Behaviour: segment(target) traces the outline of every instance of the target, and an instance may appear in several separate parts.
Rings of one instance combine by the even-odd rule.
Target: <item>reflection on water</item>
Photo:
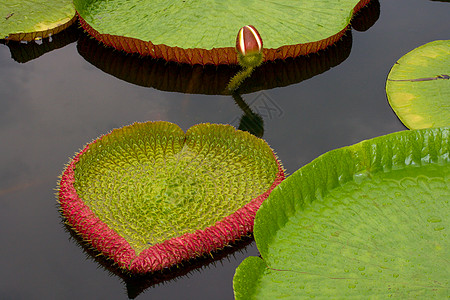
[[[78,27],[77,22],[66,29],[50,37],[42,39],[38,41],[34,41],[25,43],[9,40],[0,40],[0,42],[6,45],[10,49],[12,58],[19,63],[25,63],[29,61],[37,58],[43,55],[48,52],[64,47],[67,45],[77,41],[81,31]]]
[[[189,65],[163,61],[124,53],[111,48],[107,48],[85,34],[78,39],[77,48],[80,55],[93,65],[107,73],[125,81],[141,86],[154,88],[165,91],[198,94],[227,95],[226,87],[231,78],[239,71],[240,66],[228,66],[224,65],[216,66]],[[322,73],[339,64],[347,58],[350,52],[352,42],[351,31],[349,31],[342,40],[325,50],[320,51],[307,57],[299,57],[295,59],[279,60],[265,63],[256,69],[250,78],[247,78],[238,90],[239,94],[243,94],[295,84]]]
[[[264,123],[263,119],[261,115],[253,111],[247,103],[243,99],[241,95],[236,92],[232,96],[236,103],[244,112],[243,116],[240,118],[239,123],[238,129],[249,132],[254,135],[258,137],[262,137],[264,133]]]
[[[378,0],[374,0],[376,1],[372,1],[357,14],[353,19],[351,23],[351,27],[356,30],[362,32],[366,31],[375,24],[378,19],[379,19],[380,13],[380,4]]]
[[[254,240],[252,236],[246,236],[235,242],[220,250],[214,251],[207,255],[187,261],[182,264],[157,272],[146,274],[133,274],[125,272],[117,266],[114,262],[103,255],[86,242],[68,225],[64,221],[64,217],[62,216],[64,230],[68,232],[72,240],[80,247],[90,260],[95,261],[101,268],[106,270],[111,274],[120,277],[126,287],[128,298],[134,299],[147,289],[157,285],[166,283],[172,280],[186,276],[193,272],[200,272],[204,269],[221,264],[223,260],[228,260],[238,252],[242,253],[250,244],[254,244]]]

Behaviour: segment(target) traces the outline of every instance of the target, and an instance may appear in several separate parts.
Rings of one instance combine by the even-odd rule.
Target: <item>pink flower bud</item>
[[[259,53],[262,51],[263,43],[260,35],[254,26],[248,25],[241,28],[238,33],[236,43],[236,48],[239,53],[245,56],[250,53]]]

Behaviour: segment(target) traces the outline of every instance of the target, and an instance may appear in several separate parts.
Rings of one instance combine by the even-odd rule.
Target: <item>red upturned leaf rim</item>
[[[157,59],[163,59],[167,61],[174,61],[179,63],[208,65],[209,64],[217,65],[224,64],[238,64],[235,47],[214,48],[209,50],[205,49],[197,48],[186,49],[178,47],[172,47],[161,44],[155,45],[150,40],[149,42],[134,38],[107,34],[101,34],[88,24],[77,12],[80,24],[87,33],[103,44],[128,53],[138,53],[143,56],[150,56]],[[278,59],[286,59],[317,52],[324,49],[340,40],[350,26],[349,25],[336,34],[327,38],[315,42],[292,45],[287,45],[274,49],[263,49],[264,61],[272,61]],[[357,13],[372,0],[360,0],[353,10],[353,16]]]
[[[74,174],[75,166],[81,156],[88,150],[90,145],[99,141],[103,136],[88,145],[74,157],[61,176],[58,198],[63,214],[68,224],[85,240],[90,242],[95,248],[114,261],[120,267],[132,273],[144,273],[158,271],[180,263],[189,259],[201,256],[212,251],[220,249],[228,244],[253,231],[253,225],[256,212],[262,203],[276,186],[284,180],[285,176],[283,167],[273,152],[279,170],[274,181],[269,189],[232,214],[219,221],[213,226],[177,237],[152,246],[144,250],[138,255],[128,242],[97,217],[78,195],[74,186],[75,179]],[[208,243],[201,242],[207,239]]]

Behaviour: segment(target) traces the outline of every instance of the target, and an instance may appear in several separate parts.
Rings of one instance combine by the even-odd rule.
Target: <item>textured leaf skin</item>
[[[450,40],[439,40],[428,43],[417,48],[408,53],[398,60],[389,73],[386,85],[386,91],[389,102],[392,108],[404,125],[411,129],[417,129],[435,127],[450,126]]]
[[[234,45],[236,34],[243,25],[253,24],[260,32],[265,45],[263,52],[265,61],[269,61],[313,53],[323,49],[336,42],[343,36],[349,25],[352,16],[371,1],[369,0],[346,0],[341,3],[341,7],[329,8],[334,2],[316,2],[304,1],[299,7],[279,6],[291,12],[295,19],[291,22],[284,22],[286,13],[280,16],[282,21],[275,25],[267,23],[267,18],[257,14],[262,10],[252,8],[247,4],[243,6],[235,2],[232,14],[229,7],[224,10],[227,4],[221,1],[216,10],[204,5],[203,1],[190,1],[189,5],[208,8],[208,18],[199,18],[200,12],[183,12],[177,11],[174,5],[169,5],[165,2],[141,2],[139,6],[130,1],[126,4],[131,8],[122,8],[127,16],[122,15],[115,10],[125,2],[112,2],[105,6],[106,2],[81,0],[75,0],[74,4],[79,14],[82,27],[91,35],[104,44],[129,53],[137,53],[176,62],[192,64],[238,64],[237,57]],[[161,11],[169,10],[167,18],[158,18],[146,12],[154,10],[161,5]],[[281,23],[289,23],[296,28],[291,34],[285,34],[280,37],[279,31],[286,32]],[[145,11],[146,17],[130,17],[133,10],[138,14]],[[169,19],[169,24],[162,30],[158,30],[154,24],[165,24]],[[219,15],[214,21],[209,11],[216,11]],[[325,17],[317,12],[323,10],[330,14]],[[143,9],[142,5],[149,5],[149,10]],[[124,27],[120,25],[128,22],[130,26]],[[274,13],[266,10],[260,13]],[[194,30],[202,35],[192,34]],[[278,7],[279,2],[272,2]],[[106,23],[108,18],[113,23]],[[237,13],[243,17],[235,17]],[[208,22],[215,23],[212,27]],[[303,32],[297,30],[302,27]],[[129,21],[120,21],[125,18]],[[168,30],[174,26],[173,31]]]
[[[234,285],[236,299],[268,299],[337,298],[348,299],[361,297],[366,298],[441,299],[448,296],[448,260],[450,247],[448,243],[450,182],[450,128],[442,128],[399,132],[328,152],[297,171],[275,189],[261,207],[256,216],[254,234],[262,258],[248,257],[236,271]]]
[[[160,270],[181,262],[221,248],[252,231],[254,216],[261,203],[284,178],[283,169],[270,148],[264,141],[226,125],[202,124],[190,128],[185,134],[177,125],[166,122],[148,122],[134,124],[114,131],[87,145],[70,163],[62,175],[58,196],[62,211],[69,225],[98,250],[112,259],[122,268],[134,273],[142,273]],[[202,198],[202,194],[211,195],[201,186],[208,183],[196,182],[193,199],[189,196],[193,189],[185,189],[187,180],[178,184],[173,179],[164,184],[164,176],[180,175],[187,179],[197,178],[193,174],[205,170],[224,185],[216,188],[213,194],[218,199]],[[245,164],[249,157],[266,162],[270,154],[271,165],[260,178],[256,178],[257,173],[244,173],[252,168],[265,168],[257,161],[258,166],[249,166]],[[271,178],[271,182],[265,187],[252,186],[252,182],[266,181]],[[229,168],[235,174],[231,178],[231,186],[224,177]],[[222,164],[230,160],[236,160],[233,169]],[[221,194],[220,190],[230,187],[234,194]],[[188,165],[183,164],[186,156],[191,159]],[[214,153],[225,153],[226,157],[221,158]],[[167,173],[160,165],[167,165]],[[209,206],[205,206],[204,202],[214,202]],[[259,155],[265,152],[264,161]],[[145,192],[145,188],[150,188],[150,192]],[[240,192],[239,187],[246,189]],[[253,195],[249,199],[244,196]]]
[[[75,9],[71,0],[6,0],[0,6],[0,39],[6,39],[18,41],[31,41],[37,39],[44,38],[57,33],[67,28],[76,21]]]

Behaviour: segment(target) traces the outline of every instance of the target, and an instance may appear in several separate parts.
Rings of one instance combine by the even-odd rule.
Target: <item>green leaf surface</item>
[[[209,49],[235,46],[236,36],[240,28],[245,25],[252,24],[257,28],[263,39],[265,48],[276,48],[286,45],[293,45],[318,41],[334,35],[346,28],[352,18],[354,9],[360,1],[356,0],[324,1],[292,0],[260,1],[249,0],[229,1],[207,1],[201,0],[179,1],[155,0],[113,0],[107,1],[75,0],[74,3],[81,16],[91,26],[101,34],[108,34],[129,37],[151,42],[155,44],[162,44],[172,47]]]
[[[6,38],[12,34],[31,33],[35,32],[51,30],[70,22],[75,17],[75,9],[72,0],[15,0],[2,0],[0,6],[0,39]]]
[[[398,60],[389,73],[386,86],[386,90],[389,102],[392,108],[404,125],[411,129],[417,129],[446,126],[450,126],[450,40],[438,40],[424,45],[417,48],[408,53]]]
[[[328,152],[297,171],[280,184],[263,204],[256,215],[254,232],[255,240],[262,257],[249,257],[237,268],[234,280],[235,299],[273,299],[334,298],[347,299],[358,298],[443,299],[449,296],[449,263],[450,251],[448,233],[449,228],[450,170],[450,128],[443,128],[398,132]]]

